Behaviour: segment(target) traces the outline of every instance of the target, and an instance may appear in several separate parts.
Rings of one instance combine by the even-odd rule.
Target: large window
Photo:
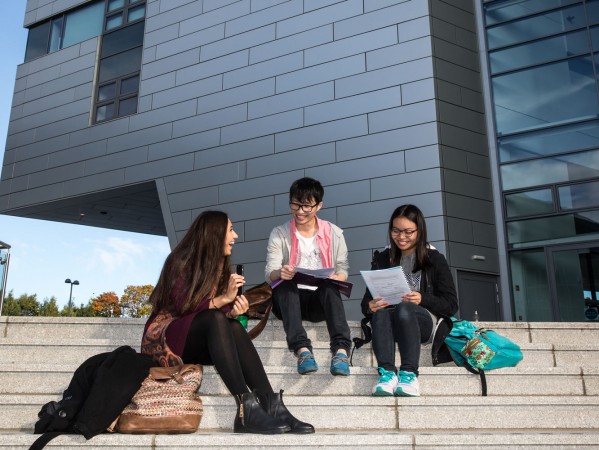
[[[60,15],[33,27],[29,31],[28,40],[26,50],[25,61],[29,61],[36,58],[73,45],[99,35],[102,33],[102,26],[104,14],[104,0],[100,0],[88,4],[78,9],[73,10]]]

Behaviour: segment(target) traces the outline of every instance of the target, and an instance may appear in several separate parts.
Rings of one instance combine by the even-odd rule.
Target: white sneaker
[[[398,383],[398,378],[396,374],[392,371],[388,371],[379,366],[378,371],[380,375],[378,382],[374,387],[372,393],[373,396],[393,396]]]
[[[399,371],[399,379],[396,387],[394,391],[394,396],[407,397],[415,397],[419,396],[419,381],[417,376],[415,373],[403,371]]]

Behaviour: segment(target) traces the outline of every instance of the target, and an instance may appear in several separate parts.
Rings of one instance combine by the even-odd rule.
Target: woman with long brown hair
[[[247,299],[242,295],[237,295],[238,289],[246,282],[242,276],[230,272],[230,256],[237,235],[227,215],[219,211],[205,211],[196,218],[183,238],[167,258],[156,286],[150,298],[154,310],[144,329],[144,336],[158,316],[166,313],[174,318],[165,331],[166,343],[171,351],[185,363],[214,365],[226,386],[234,397],[238,405],[234,425],[234,432],[273,434],[288,432],[301,433],[311,433],[315,431],[311,425],[300,421],[291,415],[282,401],[282,392],[274,393],[257,352],[245,329],[235,318],[249,309]]]

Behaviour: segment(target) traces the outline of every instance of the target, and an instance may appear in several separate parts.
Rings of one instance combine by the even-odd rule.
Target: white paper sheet
[[[401,266],[397,266],[389,269],[366,271],[360,271],[361,274],[373,298],[381,298],[391,304],[397,304],[402,302],[402,296],[412,291],[410,287]]]

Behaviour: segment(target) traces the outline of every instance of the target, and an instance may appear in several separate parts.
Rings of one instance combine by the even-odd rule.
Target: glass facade
[[[483,9],[499,168],[510,269],[510,281],[515,320],[530,321],[590,321],[598,318],[590,309],[597,308],[597,287],[599,282],[599,126],[599,0],[489,0],[483,2]]]

